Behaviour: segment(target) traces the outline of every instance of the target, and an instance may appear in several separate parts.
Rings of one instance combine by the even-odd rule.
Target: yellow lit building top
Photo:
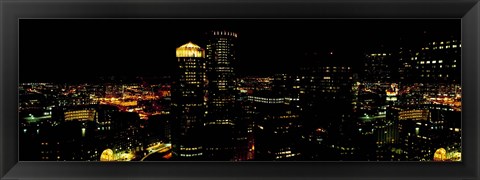
[[[188,42],[188,43],[181,46],[176,49],[176,57],[205,57],[205,53],[204,49],[197,45],[191,42]]]

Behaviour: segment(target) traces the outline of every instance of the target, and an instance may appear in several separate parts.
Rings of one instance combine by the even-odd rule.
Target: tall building
[[[428,42],[420,49],[414,51],[414,53],[410,53],[410,57],[404,63],[402,69],[409,70],[405,72],[406,75],[411,73],[411,76],[403,77],[404,80],[412,82],[413,81],[417,83],[454,83],[459,84],[461,76],[460,68],[461,62],[461,44],[459,40],[453,39]]]
[[[413,72],[412,61],[415,60],[411,58],[413,57],[415,52],[414,51],[410,49],[406,49],[405,47],[400,47],[399,51],[398,52],[398,61],[399,65],[398,66],[398,71],[399,81],[403,83],[410,83],[414,82],[414,75],[411,73]]]
[[[353,130],[356,125],[356,121],[352,116],[354,108],[353,94],[353,75],[352,68],[341,64],[342,56],[335,55],[332,53],[307,53],[306,58],[311,64],[300,69],[301,77],[297,79],[300,83],[300,103],[302,113],[301,118],[305,125],[306,136],[324,136],[323,144],[318,145],[318,142],[311,141],[316,145],[314,149],[306,149],[305,156],[309,159],[321,160],[331,158],[331,150],[341,159],[350,159],[355,153],[349,151],[355,151],[359,149],[351,146],[357,131]],[[326,148],[330,148],[329,153],[322,151]],[[328,137],[323,135],[328,134]],[[318,131],[322,133],[315,133]]]
[[[285,74],[275,74],[272,83],[272,91],[276,93],[280,94],[285,97],[287,101],[291,101],[290,103],[294,105],[299,105],[300,103],[300,96],[301,78],[299,75]]]
[[[228,31],[211,31],[207,33],[207,40],[206,51],[208,91],[207,110],[207,118],[205,124],[206,132],[205,157],[211,160],[233,160],[235,148],[234,146],[236,133],[235,128],[235,107],[237,90],[236,89],[236,81],[234,69],[234,64],[236,60],[236,49],[237,33]]]
[[[391,81],[393,77],[393,73],[395,73],[391,71],[394,69],[394,65],[397,61],[392,53],[381,52],[379,53],[372,53],[365,55],[366,59],[365,60],[364,67],[363,82],[377,83],[383,83]]]
[[[127,153],[134,152],[138,152],[142,151],[145,144],[144,140],[145,138],[140,128],[140,117],[138,113],[132,112],[117,112],[112,115],[112,122],[111,126],[112,130],[110,135],[112,136],[108,147],[104,148],[112,148],[115,152],[122,151]]]
[[[205,123],[206,109],[206,71],[205,50],[199,46],[190,42],[181,46],[176,49],[176,55],[178,63],[178,72],[176,81],[172,86],[172,114],[178,115],[173,119],[172,126],[172,143],[173,159],[186,160],[200,159],[203,155],[202,134],[203,123]]]
[[[300,89],[300,103],[302,104],[302,108],[306,115],[306,124],[310,124],[313,130],[320,126],[325,127],[333,125],[332,123],[339,123],[331,120],[340,119],[340,115],[351,113],[353,110],[352,98],[353,94],[352,90],[353,86],[352,73],[351,67],[347,66],[338,65],[329,59],[325,59],[325,61],[310,67],[305,67],[301,69],[301,78],[296,80],[301,82]]]
[[[300,120],[300,115],[299,108],[291,103],[292,101],[288,100],[288,98],[275,94],[270,91],[260,91],[251,96],[248,96],[248,100],[253,106],[255,128],[254,129],[255,138],[254,142],[255,160],[263,161],[267,160],[271,161],[288,160],[300,160],[302,157],[301,140],[301,134],[302,124]]]
[[[236,132],[235,147],[236,152],[235,153],[234,160],[236,161],[253,160],[255,157],[255,138],[254,129],[255,125],[254,122],[255,114],[254,107],[252,102],[248,100],[249,94],[245,91],[240,93],[237,98],[237,102],[236,106],[239,113],[239,117],[242,119],[236,121],[235,132]]]

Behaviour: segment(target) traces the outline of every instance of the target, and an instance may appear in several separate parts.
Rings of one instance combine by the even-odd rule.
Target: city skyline
[[[458,21],[446,20],[297,20],[246,20],[179,20],[174,23],[170,20],[163,20],[169,29],[161,32],[164,42],[155,45],[154,38],[146,40],[156,29],[124,27],[126,31],[142,33],[123,37],[123,31],[108,32],[119,27],[118,23],[144,25],[155,20],[121,21],[86,21],[97,27],[110,27],[87,30],[103,34],[97,42],[88,43],[92,33],[64,37],[67,33],[61,33],[41,50],[63,41],[78,45],[62,46],[65,51],[52,56],[52,61],[27,61],[36,55],[30,47],[42,38],[28,39],[32,34],[21,36],[21,42],[33,42],[19,47],[27,62],[20,63],[20,78],[26,77],[19,85],[20,160],[65,161],[378,161],[461,161],[462,154],[461,131],[462,92],[461,79],[461,44]],[[67,63],[53,61],[66,55],[75,59]],[[59,26],[61,31],[86,22],[72,21],[74,25]],[[333,28],[321,31],[312,27],[316,23]],[[145,61],[145,58],[164,59],[164,61]],[[290,25],[294,30],[278,29]],[[386,24],[402,28],[387,28]],[[54,55],[50,50],[43,54]]]
[[[361,58],[366,51],[382,48],[393,48],[402,44],[417,47],[423,46],[416,39],[427,39],[438,36],[447,39],[460,34],[460,20],[436,20],[432,19],[416,20],[411,19],[403,20],[348,19],[342,20],[332,19],[255,19],[198,20],[186,19],[78,19],[72,20],[52,19],[36,20],[22,19],[20,25],[20,71],[28,71],[20,74],[33,74],[32,78],[25,75],[19,77],[21,82],[46,82],[95,81],[100,76],[124,76],[128,77],[145,76],[161,76],[170,75],[175,66],[174,55],[170,50],[190,41],[205,47],[204,33],[210,30],[223,29],[237,32],[239,37],[238,48],[239,53],[237,69],[241,75],[271,75],[275,73],[289,73],[300,65],[307,63],[303,56],[308,52],[328,53],[333,52],[344,63],[355,67],[361,65]],[[60,70],[54,70],[54,64],[62,63],[73,64],[68,69]],[[81,71],[86,68],[91,69],[88,74],[76,75],[71,71]],[[141,72],[132,68],[141,67]],[[249,66],[253,62],[257,66]]]

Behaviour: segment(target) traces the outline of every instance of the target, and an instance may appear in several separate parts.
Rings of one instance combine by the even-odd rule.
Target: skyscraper
[[[331,154],[323,153],[321,149],[329,148],[337,152],[337,156],[343,160],[347,160],[354,154],[353,150],[359,149],[352,146],[353,139],[355,131],[351,130],[356,126],[356,122],[352,119],[353,109],[353,77],[352,68],[338,63],[342,60],[343,56],[336,55],[328,53],[307,53],[305,59],[310,61],[309,66],[302,67],[300,71],[300,78],[295,80],[300,82],[300,105],[302,112],[301,118],[304,124],[305,130],[308,135],[319,132],[319,134],[327,134],[330,136],[324,140],[321,145],[316,148],[308,148],[305,154],[306,157],[317,160],[328,160],[334,156]],[[343,152],[345,151],[353,151],[351,152]]]
[[[255,140],[255,160],[265,161],[266,160],[300,160],[302,155],[300,146],[301,144],[301,133],[302,125],[300,119],[299,109],[289,97],[285,97],[281,95],[276,94],[271,91],[260,91],[251,96],[248,96],[248,100],[253,106],[255,129],[254,128]]]
[[[176,49],[176,55],[178,62],[177,80],[172,89],[172,110],[176,116],[172,123],[172,145],[174,158],[180,160],[201,159],[203,152],[201,132],[206,114],[206,70],[205,53],[204,49],[197,45],[190,42],[181,46]]]
[[[211,160],[232,160],[234,153],[235,125],[235,117],[236,87],[234,67],[233,65],[236,60],[236,47],[237,33],[226,31],[211,31],[207,33],[207,41],[206,50],[208,87],[207,122],[205,123],[206,133],[206,157]]]
[[[391,71],[395,68],[394,64],[397,60],[393,58],[397,58],[391,53],[387,53],[383,52],[381,53],[373,53],[365,55],[366,56],[365,60],[363,81],[365,82],[372,83],[383,83],[392,81],[392,76],[394,72]]]

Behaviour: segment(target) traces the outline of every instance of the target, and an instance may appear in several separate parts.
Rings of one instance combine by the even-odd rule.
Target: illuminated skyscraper
[[[212,31],[207,33],[206,57],[207,61],[208,97],[208,108],[207,121],[205,125],[208,137],[206,137],[206,158],[213,160],[232,160],[234,153],[235,125],[235,114],[236,90],[235,86],[236,82],[234,69],[233,65],[236,60],[236,47],[237,33],[226,31]]]
[[[412,57],[413,61],[413,65],[417,71],[415,72],[419,81],[431,83],[431,82],[442,83],[460,83],[460,63],[461,57],[460,50],[461,46],[460,41],[454,39],[454,40],[431,42],[427,45],[421,49],[421,51],[416,53],[414,57]]]
[[[172,89],[172,110],[176,116],[172,123],[172,145],[174,158],[182,160],[199,159],[203,156],[203,151],[201,131],[206,113],[206,72],[205,51],[199,46],[190,42],[176,49],[176,55],[178,62],[177,80]]]
[[[401,72],[400,80],[411,83],[452,83],[459,84],[460,80],[461,48],[461,42],[455,38],[449,39],[442,40],[438,40],[422,43],[424,44],[421,48],[410,50],[406,53],[402,51],[403,55],[400,59],[402,63],[399,68]]]

